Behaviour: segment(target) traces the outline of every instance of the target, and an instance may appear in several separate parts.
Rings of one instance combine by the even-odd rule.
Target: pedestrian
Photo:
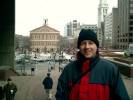
[[[58,80],[57,91],[55,96],[56,98],[56,100],[130,100],[126,89],[117,66],[116,66],[112,63],[106,60],[99,57],[99,50],[98,52],[99,46],[99,42],[98,42],[96,33],[91,30],[87,29],[82,29],[79,34],[78,40],[77,43],[77,47],[79,50],[79,52],[77,54],[77,60],[71,62],[65,67]]]
[[[52,100],[52,94],[51,90],[52,92],[53,81],[51,77],[50,78],[50,73],[47,73],[47,77],[44,78],[43,83],[44,88],[46,92],[47,98],[47,100]]]
[[[35,75],[35,68],[33,66],[31,69],[31,75]]]
[[[50,74],[51,70],[51,67],[48,66],[48,71]]]
[[[15,83],[13,83],[11,78],[8,78],[7,80],[7,84],[5,85],[3,90],[4,92],[4,94],[6,98],[6,100],[14,100],[15,95],[17,91],[17,85],[16,87]]]
[[[4,90],[3,92],[3,88],[4,87],[0,86],[0,100],[3,100],[4,96],[4,92],[3,94]]]
[[[52,62],[53,62],[52,56],[50,56],[49,62],[48,62],[50,70],[50,71],[53,70]]]

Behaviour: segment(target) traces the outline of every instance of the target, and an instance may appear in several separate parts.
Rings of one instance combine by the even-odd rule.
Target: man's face
[[[80,46],[79,50],[80,49],[81,54],[85,56],[87,58],[91,58],[95,56],[96,56],[97,48],[96,44],[92,41],[90,40],[85,40],[81,42]]]

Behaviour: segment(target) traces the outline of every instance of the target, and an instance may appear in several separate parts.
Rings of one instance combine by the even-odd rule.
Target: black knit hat
[[[83,40],[90,40],[94,42],[97,46],[98,48],[99,46],[99,42],[97,38],[97,36],[95,32],[89,29],[82,29],[79,34],[77,46],[78,49],[80,45]]]

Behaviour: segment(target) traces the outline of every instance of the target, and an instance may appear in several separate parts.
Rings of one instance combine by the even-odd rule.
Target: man
[[[35,68],[33,66],[31,69],[31,75],[35,75]]]
[[[63,71],[58,80],[58,83],[56,95],[56,100],[129,100],[129,96],[128,95],[125,87],[120,75],[120,73],[115,65],[108,61],[99,57],[99,53],[98,49],[99,47],[99,43],[97,39],[96,33],[91,30],[87,29],[82,29],[79,34],[77,46],[79,49],[79,51],[77,55],[77,60],[70,63],[65,67]]]
[[[52,99],[52,95],[51,90],[52,90],[53,82],[52,78],[50,77],[50,73],[47,73],[47,77],[43,80],[43,84],[46,91],[47,99],[47,100],[51,100]]]
[[[11,78],[8,78],[7,80],[7,84],[5,85],[3,90],[6,98],[6,100],[14,100],[15,95],[17,91],[17,86],[13,83]]]

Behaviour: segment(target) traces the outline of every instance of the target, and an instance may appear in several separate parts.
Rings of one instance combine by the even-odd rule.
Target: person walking
[[[35,68],[33,66],[31,69],[31,76],[35,75]]]
[[[56,100],[130,100],[126,89],[117,66],[110,62],[106,60],[99,57],[99,44],[96,33],[93,31],[89,29],[82,29],[79,34],[77,43],[77,47],[79,50],[79,52],[77,54],[77,60],[71,62],[65,67],[58,80],[57,90],[56,93],[55,98],[56,96]]]
[[[7,83],[8,84],[4,85],[4,89],[3,89],[6,100],[14,100],[15,95],[17,91],[17,85],[16,87],[15,83],[13,83],[11,78],[9,78],[7,79]]]
[[[44,88],[46,92],[47,98],[47,100],[52,100],[52,94],[51,90],[52,92],[53,81],[51,77],[50,78],[50,73],[47,73],[47,77],[44,78],[43,83]]]

